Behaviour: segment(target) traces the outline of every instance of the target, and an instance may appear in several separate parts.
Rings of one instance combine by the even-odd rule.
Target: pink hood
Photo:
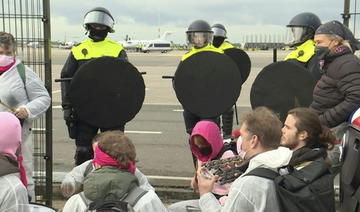
[[[12,114],[8,112],[0,112],[0,153],[9,156],[14,159],[17,160],[16,152],[19,147],[21,143],[21,128],[19,120]]]
[[[199,121],[195,126],[192,132],[190,140],[190,144],[192,152],[199,160],[203,162],[207,162],[211,160],[216,157],[222,148],[223,148],[224,144],[221,136],[219,127],[213,122],[211,121]],[[194,139],[192,138],[196,135],[199,135],[209,142],[212,148],[212,153],[208,156],[202,156],[199,151],[198,147],[194,144]]]

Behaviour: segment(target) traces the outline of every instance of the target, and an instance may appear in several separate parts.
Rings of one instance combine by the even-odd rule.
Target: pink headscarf
[[[0,154],[2,154],[12,158],[18,161],[20,173],[20,179],[24,185],[25,186],[27,187],[27,183],[26,174],[25,170],[22,164],[23,158],[20,150],[19,152],[19,156],[16,155],[17,149],[21,150],[21,126],[19,121],[16,117],[16,116],[8,112],[0,112]]]
[[[99,147],[99,145],[96,145],[94,155],[92,162],[94,165],[97,164],[103,166],[112,166],[116,167],[120,169],[126,170],[134,174],[136,169],[135,164],[133,161],[129,162],[126,166],[124,166],[114,159],[109,155],[102,151]]]

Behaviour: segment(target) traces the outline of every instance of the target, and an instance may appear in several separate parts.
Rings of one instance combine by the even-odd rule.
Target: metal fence
[[[360,39],[360,31],[359,26],[360,28],[359,15],[360,15],[359,8],[360,10],[359,5],[360,7],[358,0],[344,0],[344,13],[342,14],[343,20],[344,25],[348,26],[351,31],[353,32],[354,36],[358,39]]]
[[[50,56],[51,52],[50,33],[50,0],[0,0],[0,31],[4,31],[13,34],[17,42],[17,56],[28,66],[45,82],[45,85],[51,97],[51,61]],[[37,201],[51,206],[52,198],[52,112],[51,105],[46,114],[34,123],[33,128],[34,156],[34,173]]]

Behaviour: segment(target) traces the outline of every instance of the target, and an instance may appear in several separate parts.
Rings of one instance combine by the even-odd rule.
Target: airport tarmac
[[[188,135],[186,134],[182,115],[182,108],[177,99],[172,87],[171,80],[161,79],[163,75],[173,76],[179,63],[181,56],[186,52],[182,51],[173,51],[165,54],[159,53],[128,53],[129,61],[141,72],[146,72],[147,74],[143,76],[146,87],[146,95],[143,107],[134,119],[127,124],[125,128],[125,132],[133,141],[136,147],[138,160],[137,165],[146,175],[151,176],[191,177],[194,173],[193,164],[190,151],[188,145]],[[60,83],[53,83],[52,91],[53,99],[53,152],[54,172],[59,173],[68,172],[74,166],[74,162],[73,158],[75,147],[74,141],[68,138],[67,129],[62,117]],[[238,111],[240,115],[244,111],[251,109],[249,96],[252,83],[261,69],[273,61],[272,51],[248,51],[252,64],[251,72],[247,81],[243,84],[240,96],[237,102]],[[53,80],[59,78],[61,69],[70,51],[63,49],[58,49],[52,48],[52,76]],[[278,51],[278,60],[284,58],[287,53],[286,51]],[[234,120],[234,128],[237,127],[235,119]]]

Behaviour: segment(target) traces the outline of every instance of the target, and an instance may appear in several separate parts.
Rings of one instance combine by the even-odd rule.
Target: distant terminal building
[[[261,42],[247,42],[246,44],[245,42],[244,49],[247,50],[251,49],[256,50],[254,49],[262,50],[275,49],[283,49],[285,48],[285,44],[283,43],[279,43]]]

